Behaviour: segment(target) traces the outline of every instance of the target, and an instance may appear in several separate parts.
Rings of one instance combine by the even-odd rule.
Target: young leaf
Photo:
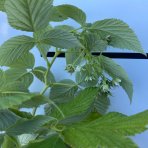
[[[6,0],[0,0],[0,11],[5,11],[4,5]]]
[[[8,66],[13,68],[17,68],[16,67],[18,68],[31,69],[34,67],[35,63],[35,59],[33,54],[29,52],[26,53],[21,57],[14,61],[14,62],[4,66]]]
[[[95,97],[98,91],[97,88],[87,88],[87,89],[80,91],[78,95],[72,100],[69,102],[68,103],[59,105],[59,107],[62,111],[65,116],[65,118],[69,118],[70,117],[82,115],[82,114],[87,112],[89,110],[95,99]],[[56,110],[54,110],[52,114],[52,116],[53,116],[59,119],[63,119],[61,118],[61,114]]]
[[[46,0],[42,1],[38,0],[14,0],[6,0],[5,7],[8,16],[8,20],[10,24],[10,25],[16,29],[22,30],[25,31],[29,31],[33,32],[44,28],[47,26],[48,26],[50,12],[52,7],[52,4],[53,0]]]
[[[17,121],[18,119],[19,121],[20,117],[16,115],[12,112],[8,110],[0,110],[0,131],[6,131],[4,130],[16,123]]]
[[[59,29],[52,29],[48,31],[43,34],[40,34],[40,36],[38,42],[42,44],[46,44],[54,46],[59,48],[63,48],[67,49],[70,48],[83,47],[77,39],[77,38],[67,31],[66,31]]]
[[[34,147],[41,148],[47,148],[45,147],[49,148],[47,147],[54,148],[67,148],[67,147],[60,137],[60,136],[56,134],[57,135],[52,135],[44,139],[35,140],[30,142],[25,148],[36,148]]]
[[[57,119],[47,116],[43,116],[39,115],[41,116],[37,116],[29,120],[22,119],[18,121],[16,121],[18,122],[6,130],[6,133],[9,135],[17,135],[26,134],[30,134],[37,131],[38,130],[44,125],[47,123],[55,121]]]
[[[66,129],[63,133],[66,142],[73,147],[100,147],[98,146],[104,147],[108,147],[112,148],[117,147],[123,148],[128,147],[133,148],[137,148],[137,146],[126,136],[134,135],[138,133],[142,132],[147,129],[146,126],[148,123],[148,119],[144,117],[148,116],[148,109],[147,111],[128,117],[119,113],[110,113],[100,118],[90,122],[86,122],[79,124],[72,125]]]
[[[129,97],[130,101],[132,100],[133,91],[133,87],[132,83],[129,79],[127,74],[122,67],[115,63],[112,59],[102,56],[99,57],[99,58],[101,66],[103,67],[101,68],[105,70],[105,72],[107,72],[111,77],[115,78],[119,78],[121,81],[120,85],[121,85],[126,92]]]
[[[52,87],[51,88],[49,97],[50,99],[55,101],[56,102],[66,102],[72,99],[74,98],[72,97],[74,97],[77,90],[78,90],[78,86],[77,85],[74,81],[67,79],[61,81],[60,82],[54,83]]]
[[[91,29],[98,31],[99,35],[100,35],[104,38],[110,37],[109,38],[109,45],[111,45],[111,46],[123,49],[127,49],[131,50],[144,54],[144,52],[138,39],[132,29],[130,29],[128,25],[122,21],[117,19],[106,19],[104,20],[98,21],[94,23],[91,27]]]
[[[28,54],[28,51],[34,47],[34,39],[28,36],[23,36],[25,35],[21,36],[14,37],[5,42],[0,48],[0,66],[9,66],[17,61],[21,58],[23,58],[23,57],[27,52]]]
[[[80,9],[75,6],[66,4],[62,5],[57,6],[57,8],[62,15],[63,13],[63,15],[73,19],[77,22],[83,26],[86,22],[86,14]]]

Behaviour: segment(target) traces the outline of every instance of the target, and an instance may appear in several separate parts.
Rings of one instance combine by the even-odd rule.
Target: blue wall
[[[55,0],[55,5],[66,3],[73,4],[81,8],[86,12],[88,16],[87,18],[88,22],[94,22],[94,21],[106,18],[116,18],[121,19],[128,23],[135,31],[139,38],[146,52],[148,52],[148,21],[147,17],[148,11],[148,0],[136,0],[132,1],[126,0],[73,0]],[[119,88],[113,91],[113,97],[111,99],[112,104],[109,111],[116,111],[130,115],[140,112],[144,110],[148,109],[148,74],[147,76],[148,68],[148,60],[116,60],[120,65],[124,67],[128,74],[134,85],[134,92],[133,101],[131,105],[127,96],[123,90]],[[0,44],[7,39],[15,35],[22,34],[22,32],[14,30],[8,26],[7,20],[5,14],[0,13]],[[52,69],[56,76],[58,81],[66,77],[72,78],[70,75],[65,73],[64,70],[65,61],[62,59],[57,59],[55,64],[56,66]],[[138,135],[133,138],[140,147],[141,148],[148,148],[148,132]],[[45,64],[39,53],[34,48],[33,51],[36,55],[37,59],[36,61],[36,65],[45,65]],[[39,81],[35,80],[34,84],[31,87],[31,91],[35,90],[36,91],[41,89],[42,85]],[[78,25],[73,21],[68,21],[69,24]],[[112,51],[120,51],[117,49],[109,49]],[[64,71],[62,72],[59,75],[59,71]],[[28,34],[27,32],[23,34]],[[38,111],[41,112],[41,110]]]

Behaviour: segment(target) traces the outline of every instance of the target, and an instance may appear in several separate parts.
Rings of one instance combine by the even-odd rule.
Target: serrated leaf
[[[45,74],[47,70],[45,67],[39,66],[40,67],[35,67],[32,72],[33,72],[34,75],[41,81],[45,83]],[[50,71],[49,70],[47,77],[47,82],[48,84],[53,83],[55,82],[55,78],[52,72]]]
[[[4,130],[16,123],[16,121],[20,119],[19,116],[15,115],[15,114],[8,110],[0,110],[0,131],[6,131]]]
[[[63,133],[66,142],[73,147],[100,147],[98,146],[104,147],[108,147],[112,148],[117,147],[123,148],[128,147],[137,148],[137,146],[126,136],[134,135],[138,133],[142,132],[147,129],[146,126],[148,123],[148,119],[144,117],[148,116],[148,110],[143,112],[129,117],[119,113],[110,113],[90,122],[86,122],[79,124],[72,125],[66,129]]]
[[[0,147],[2,145],[4,138],[4,134],[0,134]]]
[[[76,92],[78,89],[78,88],[77,84],[73,81],[69,79],[67,79],[60,81],[61,82],[54,83],[52,87],[51,88],[49,97],[50,99],[55,101],[56,102],[66,102],[72,99],[73,99],[73,96],[74,98]]]
[[[51,47],[49,44],[43,43],[36,43],[36,46],[40,52],[41,56],[46,60],[47,60],[47,54],[49,50]],[[33,37],[34,35],[35,40],[38,40],[36,41],[40,40],[40,36],[43,35],[44,35],[44,33],[49,31],[53,28],[49,25],[47,27],[41,30],[34,32]]]
[[[36,139],[37,135],[35,134],[23,134],[19,136],[18,135],[18,140],[22,148],[23,148],[31,141]]]
[[[85,55],[81,53],[83,52],[79,49],[70,48],[72,49],[68,49],[65,54],[66,60],[66,64],[68,64],[66,65],[71,64],[76,67],[76,66],[80,64],[82,60],[82,57]]]
[[[28,51],[34,47],[34,39],[28,36],[23,36],[25,35],[21,36],[14,37],[6,41],[0,48],[0,66],[11,66],[11,64],[15,63],[21,58],[23,58],[23,55],[24,57],[27,52],[28,54]]]
[[[57,8],[62,15],[63,13],[63,15],[73,19],[77,22],[83,26],[86,22],[86,15],[81,9],[77,7],[72,5],[64,4],[65,5],[61,5],[57,6]]]
[[[132,83],[129,79],[127,74],[121,66],[116,63],[111,59],[103,56],[100,56],[99,59],[100,59],[100,63],[102,67],[102,69],[104,69],[106,73],[108,73],[111,77],[115,78],[119,78],[121,81],[120,85],[121,85],[126,92],[131,102],[133,93],[133,87]]]
[[[108,97],[106,95],[100,94],[99,95],[98,94],[94,103],[94,107],[95,111],[96,111],[102,115],[106,113],[110,105],[110,101]]]
[[[55,121],[55,118],[47,116],[43,116],[39,115],[41,116],[37,116],[29,120],[22,119],[18,121],[17,122],[17,123],[6,130],[6,133],[9,135],[15,135],[28,134],[32,134],[32,133],[37,131],[38,130],[44,125],[47,123]]]
[[[5,78],[7,83],[8,81],[8,83],[16,81],[21,83],[24,88],[28,88],[32,83],[34,78],[32,74],[28,72],[26,71],[28,70],[17,68],[11,68],[5,71]]]
[[[67,25],[59,25],[54,27],[55,29],[59,29],[64,30],[71,32],[73,30],[75,30],[75,28],[71,26]]]
[[[4,136],[4,141],[2,145],[2,148],[15,148],[19,147],[19,145],[16,137],[12,137],[7,135]]]
[[[67,148],[63,141],[62,140],[59,135],[53,135],[51,136],[50,136],[44,139],[41,139],[32,141],[26,146],[23,148],[34,148],[35,147],[40,148],[44,148],[48,147],[53,148]]]
[[[31,98],[31,99],[24,102],[23,103],[23,104],[19,106],[22,108],[28,108],[39,107],[41,105],[48,103],[48,99],[42,95],[37,95]]]
[[[0,11],[5,11],[4,5],[6,0],[0,0]]]
[[[19,110],[13,108],[9,108],[10,111],[19,117],[29,119],[33,118],[32,114],[28,112],[23,111],[19,111]]]
[[[60,22],[68,19],[68,17],[63,14],[59,11],[57,6],[53,6],[55,7],[52,7],[52,9],[50,13],[49,20],[51,22]]]
[[[98,90],[96,89],[98,88],[88,88],[86,89],[79,92],[79,93],[74,99],[67,103],[59,105],[59,107],[62,111],[65,116],[65,118],[67,118],[81,115],[87,112],[90,108],[93,103]],[[61,115],[58,110],[54,110],[52,114],[51,115],[59,119],[63,119],[61,117]]]
[[[133,31],[127,24],[120,20],[116,19],[106,19],[104,20],[98,21],[93,24],[91,28],[91,29],[96,30],[98,31],[99,35],[105,38],[109,37],[109,45],[119,48],[124,49],[132,50],[140,53],[145,54],[138,39]]]
[[[12,63],[8,65],[9,67],[16,68],[16,67],[19,68],[32,69],[34,67],[35,63],[35,59],[33,54],[29,52],[26,53],[21,57],[16,60]]]
[[[84,35],[85,41],[84,40],[86,49],[90,51],[90,52],[97,51],[101,51],[101,52],[106,50],[106,49],[108,45],[107,41],[103,40],[95,33],[88,33]]]
[[[12,107],[15,106],[19,105],[26,101],[31,99],[32,98],[32,94],[24,93],[25,92],[9,91],[2,91],[4,92],[0,92],[0,109],[7,109]]]
[[[97,86],[95,85],[99,82],[98,81],[97,79],[89,80],[86,81],[87,76],[88,78],[87,72],[82,70],[83,71],[77,71],[75,77],[77,84],[83,87],[90,87]]]
[[[81,48],[83,47],[74,35],[71,33],[70,32],[59,29],[52,29],[42,34],[40,34],[39,38],[38,36],[38,40],[37,42],[41,44],[46,44],[54,46],[60,48],[67,48],[65,49],[72,48],[81,47]]]
[[[16,29],[22,30],[25,31],[29,31],[33,32],[38,30],[41,29],[46,28],[44,27],[48,26],[50,12],[52,7],[52,4],[53,0],[46,0],[42,1],[36,0],[14,0],[6,0],[5,7],[8,16],[8,20],[10,24],[10,25]]]

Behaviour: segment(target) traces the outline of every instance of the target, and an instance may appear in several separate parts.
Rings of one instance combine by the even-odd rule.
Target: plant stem
[[[59,112],[64,119],[65,117],[65,116],[61,110],[53,101],[49,99],[49,101],[48,102],[54,106]]]
[[[61,51],[56,50],[55,54],[51,61],[50,65],[50,69],[52,66],[55,61],[55,60],[57,57],[61,52]]]
[[[49,85],[47,81],[48,74],[52,66],[55,61],[55,60],[57,57],[57,56],[62,52],[56,49],[55,55],[54,56],[52,60],[51,61],[50,63],[47,58],[45,59],[47,64],[47,70],[45,74],[45,86],[43,90],[41,91],[40,95],[44,95],[44,94],[49,87]],[[37,107],[34,107],[32,111],[32,115],[35,116],[37,109]],[[60,112],[61,113],[63,114],[61,110],[60,110],[56,104],[53,103],[55,102],[52,103]]]
[[[43,95],[49,87],[48,84],[47,87],[46,85],[42,91],[41,91],[40,95]],[[37,107],[34,107],[32,113],[33,116],[35,116],[37,109]]]

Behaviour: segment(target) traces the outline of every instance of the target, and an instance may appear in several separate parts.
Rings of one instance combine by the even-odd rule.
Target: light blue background
[[[87,16],[87,21],[90,22],[94,22],[94,21],[106,18],[117,18],[123,20],[130,25],[131,28],[134,29],[140,40],[146,52],[148,52],[148,18],[147,20],[148,14],[148,1],[146,0],[116,0],[55,0],[55,5],[64,3],[73,4],[81,8],[86,12]],[[148,60],[116,60],[120,65],[124,67],[128,74],[134,85],[134,92],[133,101],[131,105],[127,96],[123,90],[119,88],[120,89],[113,90],[113,96],[115,96],[111,98],[111,104],[110,111],[117,111],[126,114],[131,115],[148,109]],[[8,26],[6,17],[4,13],[0,13],[0,45],[6,40],[11,37],[15,35],[24,34],[30,34],[32,33],[27,33],[15,30]],[[66,77],[73,78],[69,75],[64,72],[65,61],[62,59],[57,59],[53,69],[52,69],[56,76],[57,80],[60,80]],[[148,132],[138,135],[133,138],[140,148],[148,148]],[[44,61],[40,56],[36,49],[32,49],[36,56],[36,65],[45,65]],[[43,85],[39,81],[35,80],[33,85],[31,87],[31,91],[40,91]],[[67,23],[77,26],[77,25],[74,21],[70,21]],[[115,51],[120,51],[117,49],[109,49]],[[41,110],[37,111],[41,113]]]

